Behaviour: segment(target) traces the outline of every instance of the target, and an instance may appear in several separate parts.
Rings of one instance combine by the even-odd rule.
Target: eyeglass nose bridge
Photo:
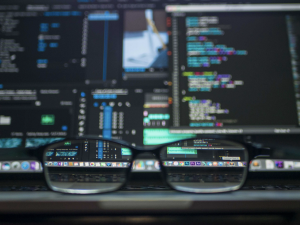
[[[162,161],[160,157],[160,153],[162,149],[162,148],[151,149],[149,150],[136,149],[132,148],[132,153],[131,164],[129,169],[127,173],[127,177],[126,184],[123,185],[126,186],[130,179],[130,175],[132,174],[133,170],[133,164],[140,159],[141,160],[157,160],[159,164],[159,171],[161,178],[161,180],[165,186],[171,187],[168,183],[166,179],[167,177],[166,170],[162,165],[163,162]],[[148,157],[150,158],[143,158],[143,156],[144,154],[144,157]]]
[[[160,149],[148,150],[142,150],[132,149],[132,155],[130,169],[128,172],[128,174],[131,173],[133,168],[133,164],[138,160],[157,160],[159,163],[160,167],[160,171],[162,172],[162,168],[161,164],[162,162],[160,158]]]

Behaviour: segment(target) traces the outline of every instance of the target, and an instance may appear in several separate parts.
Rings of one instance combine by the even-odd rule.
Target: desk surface
[[[109,214],[142,213],[153,214],[163,214],[170,213],[174,214],[195,213],[199,214],[212,213],[285,213],[300,213],[300,191],[238,191],[229,193],[215,194],[191,194],[172,191],[120,191],[112,193],[95,195],[71,195],[52,192],[0,192],[0,214],[6,214],[8,213],[13,214],[17,213],[28,214],[67,214],[69,213],[106,215]]]

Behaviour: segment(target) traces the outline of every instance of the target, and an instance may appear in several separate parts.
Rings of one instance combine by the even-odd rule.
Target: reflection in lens
[[[248,158],[247,151],[243,146],[237,143],[223,140],[205,139],[194,139],[175,143],[163,148],[161,151],[161,157],[167,176],[168,183],[175,189],[183,191],[201,193],[211,193],[235,190],[241,187],[245,180],[247,172],[247,162]]]
[[[46,179],[49,185],[52,189],[60,192],[86,194],[91,193],[97,193],[113,191],[119,189],[126,181],[126,176],[130,166],[131,158],[131,150],[119,144],[110,141],[96,140],[72,140],[54,144],[47,148],[44,153],[44,167]]]

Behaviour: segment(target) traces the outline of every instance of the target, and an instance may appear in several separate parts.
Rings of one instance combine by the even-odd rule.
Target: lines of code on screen
[[[286,19],[284,13],[265,12],[245,13],[212,13],[184,13],[172,14],[169,29],[172,33],[171,37],[172,55],[172,78],[173,86],[172,95],[173,99],[172,124],[175,129],[197,129],[198,133],[213,132],[210,128],[233,128],[232,132],[242,133],[250,127],[255,128],[278,126],[296,126],[297,122],[296,106],[288,38],[287,36]],[[188,116],[184,113],[188,111]]]

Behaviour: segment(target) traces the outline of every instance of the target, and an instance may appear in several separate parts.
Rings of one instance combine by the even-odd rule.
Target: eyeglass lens
[[[55,144],[46,149],[44,153],[44,167],[46,179],[49,185],[53,190],[70,193],[79,193],[83,194],[92,193],[97,193],[113,191],[119,189],[126,182],[126,178],[130,165],[132,153],[130,149],[114,142],[99,140],[72,140]]]
[[[243,146],[237,143],[223,140],[203,139],[195,139],[193,140],[183,141],[166,146],[161,151],[161,157],[166,173],[168,183],[175,189],[182,191],[200,193],[209,193],[236,190],[241,187],[245,179],[247,172],[247,152]]]

